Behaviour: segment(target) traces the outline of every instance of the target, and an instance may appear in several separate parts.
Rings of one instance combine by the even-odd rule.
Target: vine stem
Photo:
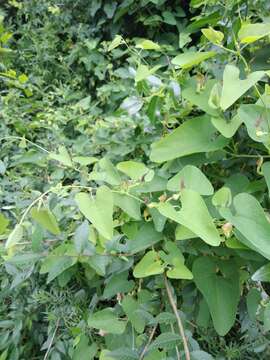
[[[186,360],[190,360],[191,359],[186,336],[185,335],[184,328],[180,317],[178,312],[176,303],[174,300],[170,285],[170,284],[167,278],[166,274],[164,274],[164,281],[166,290],[169,300],[170,304],[172,308],[177,321],[177,323],[179,330],[180,335],[182,339],[184,348],[185,356]]]
[[[37,144],[31,141],[26,138],[18,136],[7,136],[0,138],[0,141],[9,140],[19,140],[23,141],[22,140],[27,142],[33,146],[44,152],[48,154],[50,154],[50,151],[49,151]]]
[[[257,154],[259,155],[245,154],[235,154],[229,151],[223,149],[223,151],[227,154],[231,155],[232,157],[241,158],[270,158],[270,155],[261,155]]]
[[[56,324],[55,329],[50,342],[45,355],[43,360],[47,360],[51,349],[52,345],[58,329],[59,325],[60,319],[58,319]]]
[[[34,200],[31,203],[26,209],[23,214],[19,222],[20,226],[21,225],[26,217],[33,206],[41,200],[48,194],[56,189],[57,189],[58,184],[56,186],[49,189],[43,193]],[[97,189],[92,187],[80,185],[66,185],[62,186],[61,184],[61,189],[81,189],[87,190],[89,191]],[[115,190],[112,190],[113,194],[114,193],[124,194],[144,204],[144,201],[137,197],[127,192],[123,192]]]
[[[151,344],[151,342],[156,331],[158,324],[158,322],[153,328],[151,332],[147,343],[143,349],[143,350],[140,355],[139,360],[142,360],[144,357],[150,344]]]
[[[47,191],[43,193],[32,202],[27,208],[23,214],[20,220],[19,225],[21,225],[26,217],[33,206],[37,203],[44,197],[53,190],[51,189],[47,190]]]

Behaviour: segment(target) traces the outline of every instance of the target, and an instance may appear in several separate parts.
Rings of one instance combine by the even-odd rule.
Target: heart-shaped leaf
[[[78,193],[75,198],[80,210],[87,219],[91,221],[93,225],[97,230],[104,238],[110,240],[113,236],[113,198],[111,190],[105,186],[100,186],[97,191],[95,199],[94,197],[90,198],[89,194],[83,193]]]
[[[223,84],[220,102],[220,106],[222,110],[225,110],[235,103],[236,101],[261,79],[265,75],[265,71],[257,71],[250,74],[248,76],[246,79],[242,80],[239,77],[240,71],[236,66],[232,65],[226,65],[223,75]]]
[[[201,196],[197,193],[191,190],[185,190],[182,191],[181,199],[182,207],[180,211],[176,211],[173,206],[169,203],[161,203],[158,205],[158,209],[161,213],[161,214],[182,225],[183,225],[203,240],[208,244],[213,246],[217,246],[221,243],[221,239],[205,204]]]
[[[164,266],[162,262],[159,258],[159,256],[157,252],[153,251],[148,251],[140,261],[141,262],[137,263],[133,271],[133,274],[135,278],[143,278],[148,276],[155,275],[163,273],[164,269]]]
[[[213,194],[214,190],[212,185],[205,175],[204,175],[200,169],[195,166],[191,165],[187,165],[179,172],[175,176],[169,180],[167,185],[167,189],[171,191],[179,191],[183,188],[193,190],[197,192],[202,195],[209,195]]]
[[[219,261],[210,256],[197,258],[194,262],[192,271],[196,285],[203,295],[209,307],[214,326],[219,335],[224,336],[230,329],[233,325],[235,320],[237,308],[240,296],[239,275],[238,269],[232,259],[228,261]]]

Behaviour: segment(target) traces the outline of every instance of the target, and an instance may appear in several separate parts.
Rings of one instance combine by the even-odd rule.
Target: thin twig
[[[261,155],[257,154],[259,155],[251,154],[235,154],[229,151],[223,149],[223,151],[227,154],[233,156],[231,157],[240,158],[258,158],[256,159],[261,158],[270,158],[270,155]]]
[[[142,360],[144,357],[146,353],[148,348],[150,345],[156,330],[158,325],[158,322],[153,328],[150,334],[148,341],[143,350],[141,354],[140,355],[139,360]]]
[[[175,347],[177,358],[177,360],[181,360],[181,356],[177,345]],[[171,322],[170,326],[171,326],[172,333],[175,333],[173,324]]]
[[[174,313],[177,320],[177,323],[179,330],[180,335],[182,339],[184,348],[185,356],[186,360],[190,360],[190,354],[186,337],[184,332],[184,328],[180,317],[178,312],[176,303],[175,303],[171,289],[166,274],[164,274],[164,280],[165,286],[169,300],[169,301]]]
[[[56,335],[56,331],[57,332],[60,320],[61,319],[58,319],[56,324],[55,329],[50,342],[45,355],[43,360],[47,360],[48,357],[52,346],[53,344],[54,339]]]

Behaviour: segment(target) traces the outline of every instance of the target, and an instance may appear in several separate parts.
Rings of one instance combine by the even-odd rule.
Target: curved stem
[[[170,285],[168,280],[166,274],[164,274],[164,281],[166,290],[169,300],[170,304],[172,308],[177,321],[177,323],[179,330],[180,335],[182,339],[184,348],[185,356],[186,360],[190,360],[190,354],[188,346],[187,339],[184,332],[184,328],[180,317],[177,308],[177,306],[174,300]]]
[[[42,151],[48,153],[46,154],[50,154],[50,151],[49,151],[37,144],[31,141],[26,138],[18,136],[5,136],[1,138],[0,137],[0,141],[9,140],[18,140],[23,141],[21,140],[28,142],[28,143]]]
[[[270,158],[270,155],[261,155],[257,154],[259,155],[247,154],[235,154],[226,150],[223,149],[223,151],[227,154],[231,155],[232,157],[239,158]]]
[[[150,334],[148,341],[143,349],[142,353],[140,355],[139,360],[142,360],[144,357],[146,353],[149,346],[150,345],[156,330],[158,325],[158,322],[153,328]]]

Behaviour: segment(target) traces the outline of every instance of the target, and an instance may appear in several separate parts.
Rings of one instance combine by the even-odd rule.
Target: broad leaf
[[[91,197],[85,193],[78,193],[75,198],[80,210],[87,219],[91,221],[93,225],[104,238],[110,240],[113,236],[113,199],[112,192],[105,186],[99,187],[96,193],[96,197]]]
[[[222,32],[214,30],[212,27],[208,27],[210,28],[205,28],[201,30],[204,36],[211,42],[215,44],[220,44],[222,41],[224,37],[224,34]]]
[[[59,146],[58,150],[58,154],[56,153],[50,153],[49,157],[52,159],[59,161],[61,163],[66,166],[71,167],[73,166],[71,158],[65,146]]]
[[[229,138],[233,137],[236,132],[242,123],[242,119],[237,115],[236,114],[233,118],[228,121],[221,117],[212,117],[211,119],[212,123],[214,126],[224,137]]]
[[[220,106],[222,110],[226,110],[232,105],[264,76],[266,72],[262,71],[257,71],[250,74],[248,76],[246,79],[242,80],[239,77],[240,71],[236,66],[232,65],[226,65],[223,75],[223,84],[220,102]]]
[[[149,247],[162,240],[163,238],[163,234],[155,230],[152,223],[144,223],[141,227],[136,235],[129,241],[128,242],[128,251],[135,254],[136,253],[140,251],[144,250]]]
[[[92,328],[98,329],[104,331],[105,333],[118,334],[122,334],[124,331],[126,326],[126,322],[119,319],[118,318],[116,314],[112,308],[106,308],[102,310],[101,310],[89,315],[88,320],[88,326]]]
[[[153,41],[146,39],[142,39],[144,40],[140,40],[136,45],[136,49],[137,48],[145,50],[159,50],[161,49],[159,45],[158,44],[153,42]]]
[[[213,194],[214,190],[212,185],[205,175],[201,171],[200,169],[192,165],[187,165],[179,172],[175,176],[169,180],[167,185],[167,189],[171,191],[178,191],[178,192],[182,189],[188,189],[193,190],[197,192],[202,195],[209,195]]]
[[[139,312],[140,306],[138,302],[131,296],[128,295],[123,299],[122,304],[123,309],[132,325],[138,333],[142,333],[144,331],[145,325],[145,320],[141,315]]]
[[[216,55],[217,54],[213,51],[203,52],[190,52],[192,51],[178,55],[174,58],[172,60],[172,64],[176,65],[184,69],[187,69],[199,64],[203,61],[208,59]]]
[[[140,220],[141,219],[140,202],[137,200],[123,193],[113,193],[113,199],[114,205],[118,206],[120,208],[130,216],[136,220]]]
[[[156,349],[171,349],[178,345],[180,345],[182,341],[180,335],[174,333],[166,332],[161,333],[150,346],[148,350],[150,351]]]
[[[263,106],[252,104],[248,104],[244,105],[241,105],[238,111],[238,115],[241,121],[246,125],[247,131],[249,135],[253,140],[264,143],[269,144],[270,140],[270,127],[269,129],[270,121],[270,109]]]
[[[31,211],[31,215],[33,219],[45,229],[49,231],[53,234],[55,235],[59,235],[60,234],[60,230],[57,223],[56,219],[52,212],[48,209],[42,208],[33,208]]]
[[[125,161],[117,164],[117,169],[122,172],[129,176],[132,180],[139,180],[148,173],[149,169],[142,163],[133,161]]]
[[[252,43],[268,35],[270,35],[270,24],[268,23],[257,23],[253,24],[243,24],[240,29],[238,33],[238,37],[241,43],[247,44]]]
[[[264,163],[263,162],[262,168],[262,172],[264,176],[268,189],[268,193],[270,197],[270,163],[269,161]]]
[[[213,246],[217,246],[221,243],[221,239],[205,204],[201,196],[197,193],[191,190],[183,190],[181,197],[182,207],[180,211],[176,211],[172,205],[168,203],[161,203],[158,205],[158,209],[161,213],[161,214],[178,223],[186,227],[203,240],[208,244]]]
[[[222,136],[216,136],[216,128],[212,125],[210,117],[206,116],[200,116],[187,121],[181,125],[175,130],[164,138],[156,142],[152,145],[152,149],[150,157],[151,160],[158,163],[170,160],[187,155],[196,153],[214,151],[223,148],[227,143],[229,141]]]
[[[176,279],[187,279],[189,280],[193,278],[193,276],[191,272],[184,264],[179,258],[175,257],[172,260],[172,269],[168,270],[166,273],[169,278]]]
[[[267,264],[261,267],[252,275],[252,279],[253,281],[257,281],[270,282],[270,263]]]
[[[228,261],[219,261],[212,257],[202,257],[194,260],[192,271],[196,285],[203,295],[209,307],[214,326],[220,336],[224,336],[234,324],[240,295],[239,276],[238,270],[232,259]]]
[[[49,283],[64,272],[66,270],[71,267],[77,262],[77,258],[76,253],[72,245],[62,244],[56,248],[47,256],[42,264],[40,271],[41,275],[42,274],[48,273],[47,283]]]
[[[14,246],[20,242],[23,236],[23,227],[21,224],[17,224],[13,230],[9,235],[7,240],[5,244],[5,247],[8,249]]]
[[[215,116],[219,116],[218,111],[209,105],[209,99],[211,95],[212,90],[216,83],[216,80],[212,79],[205,81],[204,77],[202,80],[203,84],[201,84],[197,77],[194,76],[186,81],[183,86],[182,97],[208,114]]]
[[[8,226],[9,222],[9,221],[4,215],[0,213],[0,235],[4,233],[6,230]]]
[[[164,270],[164,266],[159,258],[159,256],[157,252],[153,251],[148,251],[144,256],[136,265],[133,271],[133,274],[135,278],[142,278],[153,275],[162,274]]]
[[[258,201],[251,195],[247,193],[242,193],[234,196],[233,202],[234,212],[227,208],[222,208],[219,210],[222,216],[228,221],[235,226],[238,231],[244,238],[238,237],[240,241],[244,241],[244,244],[250,247],[254,250],[258,252],[262,255],[270,259],[270,224],[265,214],[263,209]]]

